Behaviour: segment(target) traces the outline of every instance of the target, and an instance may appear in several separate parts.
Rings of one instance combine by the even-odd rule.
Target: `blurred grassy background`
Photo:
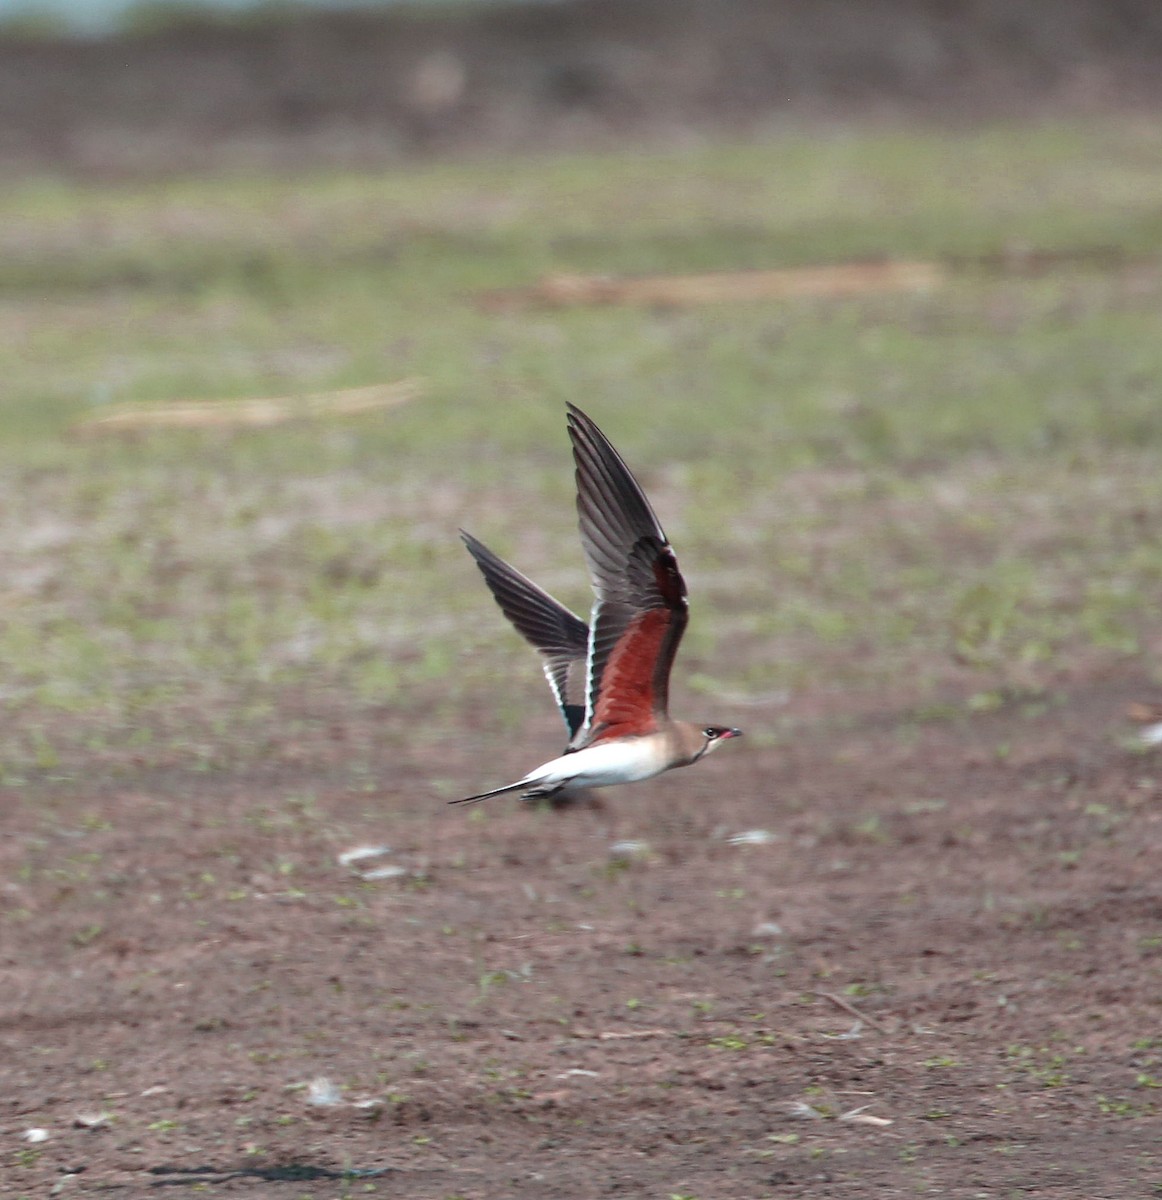
[[[455,535],[463,524],[582,611],[588,600],[574,525],[564,402],[571,399],[597,418],[639,474],[679,551],[695,615],[680,662],[677,707],[736,716],[762,743],[845,705],[898,707],[932,717],[995,706],[1012,693],[1045,697],[1067,676],[1129,655],[1157,674],[1162,494],[1161,133],[1156,122],[1125,119],[972,129],[788,133],[756,143],[347,173],[115,183],[16,182],[0,193],[0,696],[0,769],[5,781],[78,773],[83,766],[213,768],[268,759],[280,746],[363,714],[400,753],[479,741],[532,722],[548,751],[560,736],[533,658],[506,628]],[[648,310],[610,307],[486,312],[475,294],[557,272],[676,272],[834,262],[884,256],[949,262],[949,283],[927,294]],[[407,377],[424,380],[423,397],[390,413],[256,431],[154,432],[127,438],[79,437],[72,423],[112,402],[285,395]]]

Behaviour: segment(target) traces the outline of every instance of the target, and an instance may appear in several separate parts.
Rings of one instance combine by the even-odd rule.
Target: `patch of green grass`
[[[1158,269],[1072,265],[1039,277],[999,276],[977,261],[1019,246],[1066,254],[1108,250],[1126,260],[1156,253],[1162,133],[1132,124],[780,136],[762,144],[294,178],[189,179],[141,184],[18,183],[0,192],[0,370],[0,544],[3,556],[0,759],[8,782],[145,763],[209,770],[272,757],[337,717],[376,712],[379,745],[430,751],[446,736],[495,738],[545,710],[535,664],[495,610],[455,536],[465,524],[583,611],[588,601],[574,524],[563,402],[581,402],[604,426],[641,477],[679,550],[695,605],[677,685],[730,697],[822,686],[869,692],[895,687],[919,712],[952,686],[971,696],[1036,695],[1046,674],[1095,655],[1135,656],[1159,608],[1162,417]],[[505,312],[481,308],[475,294],[558,272],[690,271],[791,265],[884,255],[951,262],[948,284],[925,295],[749,304],[666,311],[606,307]],[[424,379],[424,397],[384,415],[242,432],[156,432],[125,440],[71,437],[71,422],[114,401],[278,395],[413,376]],[[497,676],[528,681],[497,693]]]
[[[1152,1116],[1156,1111],[1156,1106],[1151,1103],[1138,1103],[1123,1097],[1110,1097],[1099,1094],[1096,1099],[1097,1107],[1102,1114],[1123,1118],[1138,1118],[1146,1116]]]
[[[747,1037],[740,1033],[732,1033],[710,1039],[707,1044],[714,1048],[735,1051],[747,1049],[750,1043]]]
[[[1009,1065],[1046,1089],[1064,1088],[1072,1083],[1073,1077],[1068,1068],[1075,1057],[1084,1055],[1084,1048],[1079,1046],[1068,1050],[1063,1050],[1027,1045],[1010,1045],[1005,1052]]]

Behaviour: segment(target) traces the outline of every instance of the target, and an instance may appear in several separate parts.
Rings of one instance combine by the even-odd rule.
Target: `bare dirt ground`
[[[773,746],[757,736],[695,770],[610,794],[605,809],[536,813],[506,799],[472,810],[448,808],[432,789],[432,748],[380,740],[394,721],[314,711],[316,736],[272,748],[268,768],[255,776],[114,775],[4,789],[0,849],[4,936],[0,975],[0,1195],[234,1194],[292,1199],[377,1195],[446,1198],[945,1196],[1142,1197],[1162,1190],[1157,1087],[1162,1086],[1162,776],[1154,753],[1133,750],[1126,706],[1160,697],[1136,668],[1105,666],[987,714],[927,717],[893,701],[856,711],[839,697],[794,699],[797,732]],[[549,721],[521,747],[491,748],[486,779],[453,740],[438,744],[438,774],[471,790],[552,742]],[[371,749],[375,784],[354,790],[341,766],[355,748]],[[342,866],[337,855],[360,844],[388,844],[391,852]],[[776,836],[762,844],[734,844],[729,837],[760,829]],[[758,733],[771,714],[758,710],[734,716]],[[403,873],[364,878],[383,865]]]

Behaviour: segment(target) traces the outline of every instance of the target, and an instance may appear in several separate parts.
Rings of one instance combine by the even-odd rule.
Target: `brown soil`
[[[0,1195],[129,1196],[238,1193],[285,1198],[385,1195],[424,1198],[914,1196],[1144,1197],[1162,1188],[1157,1082],[1162,1081],[1162,785],[1157,758],[1128,748],[1127,704],[1158,701],[1157,689],[1129,670],[1063,683],[1060,693],[969,718],[926,721],[895,707],[867,716],[820,703],[784,746],[762,746],[770,712],[751,713],[751,738],[694,770],[607,795],[607,806],[544,814],[504,799],[473,811],[446,807],[436,789],[485,785],[553,741],[548,723],[517,746],[380,752],[374,793],[342,783],[344,757],[393,721],[335,718],[259,776],[220,778],[176,774],[5,789],[0,847],[4,936],[0,977]],[[387,856],[342,867],[336,855],[360,843],[390,843]],[[340,1089],[336,1105],[311,1104],[306,1084],[323,1076]],[[760,828],[778,834],[769,844],[733,845],[726,836]],[[648,853],[613,859],[612,843],[644,839]],[[387,863],[407,874],[369,882],[359,872]]]

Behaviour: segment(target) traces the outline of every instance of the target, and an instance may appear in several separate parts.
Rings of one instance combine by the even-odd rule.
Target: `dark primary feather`
[[[545,671],[572,738],[583,723],[585,713],[583,667],[588,651],[589,629],[585,623],[546,592],[468,533],[461,531],[461,537],[476,562],[500,608],[519,633],[539,651],[545,660]]]
[[[685,585],[667,539],[646,497],[617,451],[588,417],[570,403],[567,415],[576,468],[577,500],[581,538],[596,595],[591,629],[586,727],[580,745],[602,737],[647,732],[667,710],[669,671],[688,618]]]
[[[576,468],[577,500],[581,537],[598,599],[620,600],[637,605],[642,599],[642,576],[632,577],[627,571],[631,551],[641,539],[650,537],[658,548],[666,544],[666,537],[644,494],[621,457],[593,422],[573,405],[568,404],[568,421]]]

